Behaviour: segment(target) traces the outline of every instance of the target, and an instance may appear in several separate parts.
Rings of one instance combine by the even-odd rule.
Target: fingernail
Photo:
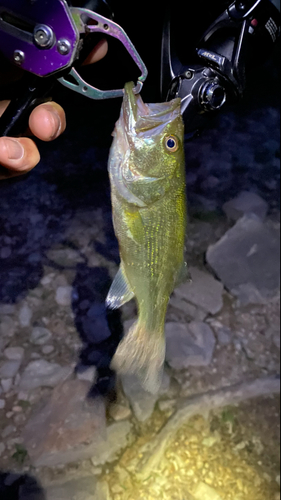
[[[24,149],[22,145],[17,141],[9,138],[5,138],[4,140],[4,144],[6,148],[8,159],[13,160],[17,160],[21,159],[24,155]]]

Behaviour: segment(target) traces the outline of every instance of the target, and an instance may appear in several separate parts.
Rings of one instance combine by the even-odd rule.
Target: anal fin
[[[134,293],[131,289],[121,265],[119,270],[113,282],[108,294],[106,301],[106,307],[113,310],[117,309],[134,298]]]

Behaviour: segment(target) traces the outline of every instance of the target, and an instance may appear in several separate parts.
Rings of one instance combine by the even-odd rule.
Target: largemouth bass
[[[184,260],[184,245],[186,225],[185,163],[183,142],[184,130],[179,99],[159,104],[145,104],[140,96],[133,93],[134,83],[126,83],[121,113],[113,134],[114,138],[110,153],[109,164],[114,229],[119,243],[121,266],[107,297],[107,306],[115,310],[134,297],[138,306],[138,320],[124,337],[118,347],[111,366],[119,373],[137,373],[144,388],[151,393],[156,393],[161,385],[165,354],[165,337],[164,330],[166,313],[170,296],[177,284],[183,281],[187,274],[186,264]]]

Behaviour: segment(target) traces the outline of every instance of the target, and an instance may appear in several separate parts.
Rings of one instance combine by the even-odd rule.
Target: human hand
[[[40,154],[33,140],[26,137],[17,138],[3,137],[0,140],[0,180],[24,174],[28,172],[36,166],[40,160]],[[29,119],[29,128],[32,134],[43,141],[51,141],[55,139],[64,132],[66,125],[66,119],[64,111],[61,106],[54,102],[50,102],[40,105],[33,110]],[[108,47],[106,40],[101,40],[96,46],[83,64],[90,64],[98,61],[106,55]],[[0,116],[3,114],[10,101],[0,101]]]

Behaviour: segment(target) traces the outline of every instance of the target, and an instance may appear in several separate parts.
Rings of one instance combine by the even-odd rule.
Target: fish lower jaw
[[[126,134],[123,130],[123,128],[120,124],[116,127],[115,132],[114,141],[118,150],[119,154],[121,154],[124,159],[129,153],[130,149],[129,142],[127,138]]]

